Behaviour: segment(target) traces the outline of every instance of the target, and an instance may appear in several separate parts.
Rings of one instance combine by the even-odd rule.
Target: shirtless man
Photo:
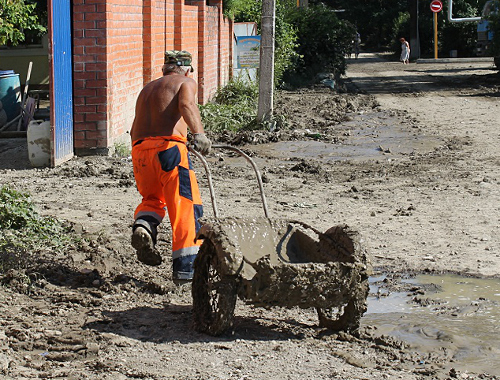
[[[132,239],[132,246],[136,249],[138,260],[149,265],[160,265],[162,258],[155,248],[158,227],[165,215],[165,208],[167,209],[172,229],[173,280],[177,282],[191,281],[193,272],[193,262],[202,241],[196,240],[196,234],[199,228],[198,219],[204,214],[197,182],[186,146],[188,127],[194,136],[194,148],[203,154],[208,154],[212,144],[205,134],[196,102],[197,84],[188,74],[193,70],[191,64],[191,54],[185,51],[166,51],[165,56],[165,63],[162,68],[163,76],[145,86],[139,95],[136,106],[135,117],[131,131],[133,168],[137,187],[143,202],[135,209]]]

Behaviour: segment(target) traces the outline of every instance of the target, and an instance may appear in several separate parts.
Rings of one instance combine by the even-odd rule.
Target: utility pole
[[[274,77],[275,25],[275,0],[262,0],[262,16],[261,39],[260,58],[259,81],[259,96],[257,118],[258,123],[270,121],[273,113],[273,99]]]
[[[410,54],[412,59],[416,59],[420,58],[420,49],[419,30],[418,21],[419,15],[418,4],[418,0],[408,0],[408,4],[410,16]]]

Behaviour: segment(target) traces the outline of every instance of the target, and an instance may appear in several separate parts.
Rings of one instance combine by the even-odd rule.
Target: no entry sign
[[[441,1],[439,0],[433,0],[430,5],[431,11],[436,13],[441,11],[443,7],[443,5]]]

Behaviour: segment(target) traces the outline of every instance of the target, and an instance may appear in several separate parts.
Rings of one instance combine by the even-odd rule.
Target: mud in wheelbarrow
[[[320,326],[333,330],[356,330],[359,326],[360,320],[367,307],[366,302],[369,289],[368,279],[370,270],[370,264],[358,233],[345,225],[337,225],[322,233],[311,226],[298,221],[272,219],[268,217],[267,206],[258,169],[249,157],[237,148],[226,146],[214,146],[233,150],[246,158],[255,169],[263,202],[265,217],[251,219],[236,217],[220,218],[216,209],[210,173],[206,161],[198,155],[207,170],[215,218],[203,221],[197,237],[204,239],[194,265],[195,269],[192,286],[194,326],[197,331],[215,335],[219,335],[232,328],[237,297],[254,306],[269,307],[277,306],[284,307],[317,308]]]

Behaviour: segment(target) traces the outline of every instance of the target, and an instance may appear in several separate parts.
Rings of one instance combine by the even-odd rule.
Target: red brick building
[[[116,141],[123,141],[132,124],[137,96],[144,85],[160,76],[165,49],[186,50],[193,54],[194,77],[199,83],[198,103],[204,104],[214,95],[218,87],[227,83],[232,69],[233,23],[222,15],[222,0],[73,0],[73,87],[74,121],[74,150],[77,155],[96,154],[108,154]]]

